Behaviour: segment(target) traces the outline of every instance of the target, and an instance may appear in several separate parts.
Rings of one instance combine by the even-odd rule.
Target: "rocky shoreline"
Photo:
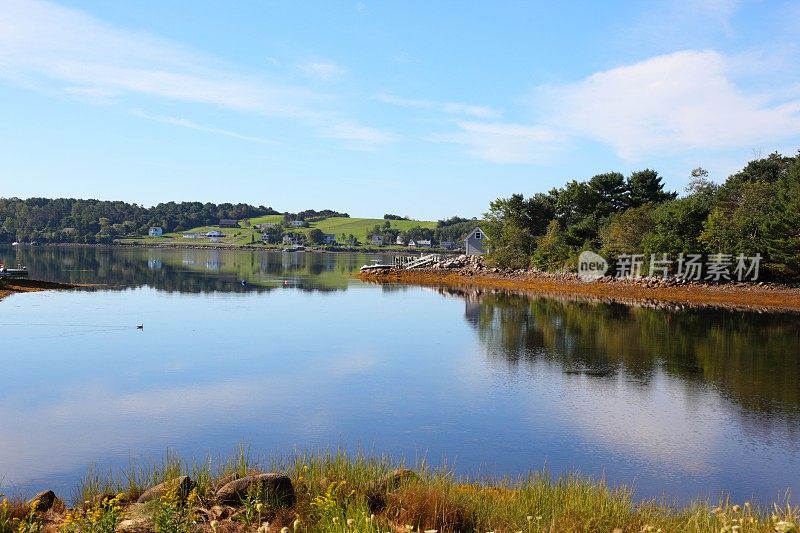
[[[378,283],[397,283],[458,288],[469,288],[487,290],[504,290],[551,297],[564,297],[630,305],[679,309],[686,307],[699,308],[715,308],[767,312],[800,312],[800,286],[765,282],[752,283],[738,282],[720,284],[690,281],[672,278],[668,279],[643,277],[637,278],[624,278],[604,277],[592,282],[582,281],[576,273],[568,272],[551,273],[534,270],[510,270],[490,266],[479,256],[460,256],[443,261],[434,268],[406,270],[395,268],[380,271],[357,274],[362,281]]]

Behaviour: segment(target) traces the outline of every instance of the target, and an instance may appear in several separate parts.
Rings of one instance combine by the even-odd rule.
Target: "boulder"
[[[290,478],[284,475],[275,473],[249,475],[229,482],[220,488],[216,493],[217,499],[221,504],[235,505],[239,504],[249,496],[256,496],[267,504],[277,508],[284,507],[292,507],[295,502],[295,495],[293,486]]]
[[[32,512],[46,512],[52,508],[56,500],[55,493],[51,490],[47,490],[39,493],[26,503]]]
[[[137,503],[144,503],[153,500],[162,498],[168,490],[173,489],[177,486],[180,499],[185,499],[188,495],[192,487],[192,483],[189,476],[180,476],[157,485],[147,490],[138,498]]]

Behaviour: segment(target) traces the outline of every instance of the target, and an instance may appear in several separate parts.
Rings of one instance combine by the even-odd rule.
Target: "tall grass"
[[[658,532],[686,531],[699,532],[798,532],[797,525],[800,509],[785,501],[769,507],[758,507],[747,502],[696,502],[684,507],[660,501],[637,501],[630,488],[609,486],[604,480],[592,480],[576,474],[554,477],[543,471],[525,477],[475,480],[457,476],[446,468],[434,468],[423,462],[408,469],[384,456],[349,455],[342,451],[295,454],[264,459],[253,458],[245,448],[240,448],[234,456],[217,461],[186,462],[171,453],[158,464],[144,468],[132,466],[117,476],[101,475],[93,467],[77,489],[74,505],[78,507],[109,494],[122,494],[131,501],[154,484],[188,474],[195,484],[192,506],[180,508],[185,515],[170,524],[185,524],[185,531],[278,531],[287,526],[291,531],[352,532],[423,531],[496,532]],[[213,494],[223,480],[260,471],[283,472],[291,478],[296,494],[296,505],[290,509],[264,511],[255,501],[219,520],[209,518],[205,512],[216,504]],[[163,502],[149,507],[156,525],[163,522]]]

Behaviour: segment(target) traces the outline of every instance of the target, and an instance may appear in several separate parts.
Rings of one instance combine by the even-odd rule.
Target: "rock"
[[[137,503],[144,503],[156,499],[162,498],[169,489],[174,489],[177,484],[179,497],[182,499],[186,498],[191,490],[192,484],[189,476],[181,476],[157,485],[147,490],[138,498]]]
[[[250,494],[256,495],[265,502],[276,507],[292,507],[295,502],[295,493],[291,481],[287,476],[275,473],[250,475],[231,481],[218,490],[216,495],[219,503],[237,505]]]
[[[42,513],[46,512],[52,508],[56,500],[55,493],[51,490],[47,490],[39,493],[26,503],[32,512],[38,512]]]
[[[150,533],[156,530],[151,519],[140,504],[134,504],[127,510],[123,519],[116,525],[116,533]]]

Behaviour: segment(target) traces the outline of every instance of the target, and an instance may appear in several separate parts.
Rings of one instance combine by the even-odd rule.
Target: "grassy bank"
[[[450,472],[420,466],[409,471],[385,459],[349,458],[342,454],[301,455],[260,464],[248,460],[244,453],[233,460],[214,465],[209,462],[189,465],[173,459],[154,469],[132,469],[117,476],[103,477],[91,472],[66,503],[56,500],[49,510],[43,511],[40,501],[26,502],[3,500],[0,504],[0,533],[39,531],[155,531],[159,533],[257,531],[403,532],[414,531],[516,532],[591,531],[621,532],[674,531],[713,532],[797,532],[798,509],[785,503],[761,509],[744,502],[697,503],[680,509],[655,501],[637,502],[628,487],[611,488],[604,483],[571,476],[554,479],[540,472],[523,479],[483,480],[479,482],[455,478]],[[235,503],[225,499],[229,487],[258,472],[278,472],[287,475],[294,490],[291,499],[273,489],[241,491]],[[145,490],[164,481],[168,481],[157,498]],[[140,497],[150,501],[132,504]]]

